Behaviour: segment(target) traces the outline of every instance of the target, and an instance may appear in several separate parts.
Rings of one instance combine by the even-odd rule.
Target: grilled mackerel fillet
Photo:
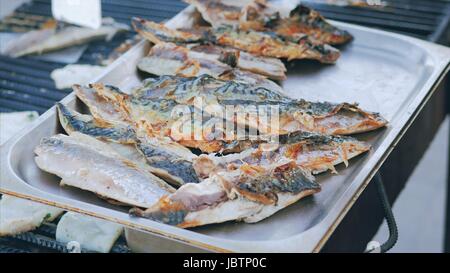
[[[163,42],[168,42],[189,43],[207,42],[222,46],[235,48],[259,56],[279,58],[284,58],[289,60],[298,59],[310,59],[317,60],[323,63],[335,63],[340,55],[339,50],[328,45],[323,45],[317,44],[312,41],[305,35],[297,40],[296,43],[285,40],[270,33],[260,32],[249,30],[237,30],[231,26],[227,25],[223,25],[217,28],[206,28],[175,30],[169,29],[163,25],[139,18],[133,18],[132,24],[137,32],[143,37],[156,44]],[[184,41],[182,37],[188,37]]]
[[[220,61],[214,56],[202,52],[190,50],[185,47],[176,45],[172,43],[160,43],[152,47],[148,55],[140,60],[137,67],[142,71],[159,76],[168,75],[177,75],[187,77],[191,77],[206,74],[213,76],[220,79],[229,80],[234,80],[275,90],[282,93],[282,88],[272,81],[261,75],[235,68],[225,63]],[[228,55],[228,59],[237,59],[237,55]],[[226,62],[234,62],[233,60],[229,60]]]

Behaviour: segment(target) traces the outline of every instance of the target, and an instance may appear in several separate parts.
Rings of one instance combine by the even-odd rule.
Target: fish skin
[[[16,57],[20,56],[20,53],[25,51],[30,44],[37,43],[44,41],[50,37],[56,32],[55,28],[44,28],[46,29],[33,30],[28,32],[24,34],[18,38],[8,43],[4,49],[2,50],[1,54],[6,55],[12,57]]]
[[[252,128],[257,128],[262,136],[283,135],[298,131],[304,131],[330,135],[341,135],[358,133],[374,130],[386,125],[387,121],[377,114],[364,111],[355,105],[349,104],[335,104],[324,102],[310,102],[302,100],[295,100],[263,88],[247,89],[238,84],[227,82],[216,81],[213,77],[205,76],[195,78],[165,77],[147,81],[144,87],[136,89],[130,96],[110,87],[101,85],[91,85],[101,96],[110,99],[130,122],[133,122],[138,130],[146,132],[147,136],[169,137],[182,145],[192,148],[198,148],[205,152],[217,152],[227,150],[236,152],[247,145],[240,140],[235,142],[236,131],[245,124]],[[233,106],[234,113],[243,113],[272,105],[279,107],[279,127],[273,127],[267,120],[256,115],[236,115],[236,117],[223,117],[214,112],[223,113],[224,107]],[[204,99],[205,112],[202,120],[196,120],[193,124],[190,118],[197,113],[201,114],[196,105],[196,99]],[[188,115],[178,116],[172,112],[180,107],[186,110]],[[237,126],[230,127],[225,125],[231,122]],[[194,131],[195,128],[203,128],[198,132]],[[244,99],[229,99],[233,97]],[[199,137],[193,140],[194,135]]]
[[[300,38],[295,42],[286,41],[270,32],[258,32],[250,30],[247,31],[237,30],[231,26],[223,25],[215,29],[209,28],[191,29],[181,31],[177,29],[177,38],[179,43],[200,42],[207,42],[222,46],[235,48],[259,56],[278,58],[284,58],[288,60],[301,59],[309,59],[318,60],[319,62],[333,64],[340,57],[340,53],[338,49],[326,44],[323,45],[314,43],[306,35]],[[141,25],[135,25],[135,30],[145,38],[154,43],[169,42],[174,41],[171,37],[173,31],[168,31],[161,25],[140,18]],[[155,36],[147,38],[157,31],[165,31],[164,35]],[[181,36],[196,36],[194,40],[187,39],[183,42]]]
[[[200,183],[186,185],[177,190],[174,194],[164,197],[154,206],[144,211],[136,208],[129,211],[133,215],[143,217],[171,225],[186,228],[234,220],[241,220],[255,222],[263,219],[304,197],[320,191],[320,185],[316,183],[309,173],[291,163],[274,166],[272,170],[255,167],[243,166],[239,169],[232,172],[216,174]]]
[[[195,6],[195,7],[201,14],[203,19],[209,23],[214,27],[218,27],[222,25],[229,25],[238,24],[242,9],[247,5],[251,4],[253,0],[226,1],[220,0],[182,0],[185,2]]]
[[[263,130],[262,134],[274,134],[283,135],[298,131],[303,131],[317,133],[327,135],[349,135],[372,131],[386,126],[389,123],[378,113],[366,111],[358,107],[358,104],[321,102],[312,102],[301,99],[296,100],[276,102],[268,100],[263,102],[244,100],[230,100],[219,100],[219,103],[224,106],[235,106],[235,112],[248,111],[249,106],[253,106],[257,109],[262,106],[266,107],[272,105],[279,107],[279,124],[277,128],[272,127],[264,121],[259,119],[255,121],[247,120],[240,122],[250,124],[259,124],[259,130]]]
[[[27,48],[12,54],[13,57],[20,57],[32,54],[41,54],[54,51],[73,46],[85,44],[91,41],[103,39],[109,40],[118,32],[125,31],[128,29],[125,25],[114,23],[112,24],[105,24],[97,29],[93,29],[85,27],[69,26],[57,31],[52,35],[41,41],[37,44],[32,44]]]
[[[174,125],[177,128],[192,127],[190,119],[185,121],[181,118],[171,117],[175,107],[180,106],[180,104],[174,100],[161,98],[151,98],[144,96],[131,96],[124,93],[114,87],[101,84],[92,84],[87,87],[80,87],[76,88],[76,95],[86,103],[94,116],[95,120],[107,125],[114,124],[119,124],[132,125],[137,132],[144,132],[150,137],[166,137],[171,136],[171,130]],[[174,140],[182,145],[192,148],[196,148],[206,152],[213,152],[221,150],[225,143],[221,140],[193,140],[189,137],[195,132],[191,132],[188,139],[184,138]],[[194,111],[194,107],[185,105],[190,114]],[[218,118],[211,117],[210,120],[213,121]]]
[[[197,157],[184,147],[176,143],[165,142],[154,138],[153,141],[138,141],[137,147],[145,157],[149,166],[154,170],[152,173],[178,187],[188,183],[199,183],[200,180],[193,167],[193,160]]]
[[[145,169],[174,186],[178,187],[186,183],[198,183],[199,179],[192,165],[192,161],[197,157],[190,150],[176,143],[166,139],[149,138],[136,135],[135,131],[130,126],[126,127],[109,126],[105,128],[95,123],[90,115],[82,115],[70,109],[59,103],[57,103],[58,112],[62,126],[69,135],[75,132],[77,132],[91,136],[103,141],[114,149],[120,154],[126,158],[136,163],[139,163],[141,168]],[[121,146],[109,144],[110,141],[125,144]]]
[[[219,79],[228,79],[242,82],[246,82],[250,84],[282,92],[282,88],[274,82],[261,75],[230,66],[210,54],[191,50],[183,46],[178,46],[172,43],[160,43],[151,47],[149,54],[138,62],[138,69],[145,72],[158,76],[169,75],[177,75],[185,77],[192,77],[207,74],[215,77]]]
[[[318,12],[307,6],[299,4],[286,15],[280,13],[280,8],[264,0],[255,0],[230,2],[228,1],[206,0],[183,0],[186,2],[194,5],[206,21],[216,28],[222,25],[231,25],[239,28],[243,30],[252,30],[266,32],[272,32],[281,37],[295,42],[304,35],[308,35],[313,40],[322,44],[338,45],[347,43],[353,39],[350,33],[335,26],[326,21],[324,17]]]
[[[174,191],[174,189],[158,178],[146,171],[141,169],[135,164],[122,157],[108,146],[94,138],[74,132],[71,136],[59,135],[42,139],[40,144],[35,149],[36,156],[35,161],[39,168],[43,170],[61,177],[64,184],[97,193],[106,198],[118,201],[125,204],[141,207],[150,207],[162,197]]]
[[[102,140],[107,140],[127,144],[131,144],[135,143],[136,135],[134,129],[130,126],[112,126],[100,127],[103,125],[96,123],[92,116],[87,115],[83,115],[72,110],[60,103],[56,103],[56,107],[58,111],[59,120],[61,124],[65,130],[69,134],[74,131],[89,135]]]
[[[299,166],[310,171],[314,174],[318,174],[329,170],[336,172],[334,166],[343,163],[347,166],[349,160],[361,154],[370,150],[370,145],[350,137],[320,135],[306,132],[296,132],[291,134],[280,137],[280,143],[252,143],[249,148],[238,154],[232,154],[218,157],[214,155],[201,155],[194,160],[194,167],[201,178],[206,178],[216,172],[227,171],[231,171],[245,164],[253,166],[260,166],[271,165],[275,162],[280,162],[284,160],[292,160]]]

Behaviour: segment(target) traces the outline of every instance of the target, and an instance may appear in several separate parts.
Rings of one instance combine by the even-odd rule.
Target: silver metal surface
[[[34,162],[33,150],[42,137],[49,136],[62,131],[59,125],[54,107],[45,113],[29,127],[1,147],[1,177],[0,192],[30,199],[120,223],[129,228],[126,233],[130,247],[136,251],[218,251],[257,252],[318,252],[323,245],[397,143],[448,71],[450,59],[450,49],[413,38],[358,26],[335,22],[339,26],[351,32],[356,37],[352,43],[342,48],[342,56],[335,65],[323,65],[307,61],[300,61],[288,65],[288,79],[281,84],[291,96],[304,99],[338,102],[358,102],[363,108],[379,112],[391,122],[387,128],[378,131],[357,136],[358,139],[369,141],[374,148],[367,154],[351,160],[349,168],[338,167],[339,175],[324,174],[317,177],[323,187],[322,191],[295,204],[256,224],[250,224],[230,222],[186,230],[145,219],[130,217],[124,209],[108,204],[89,192],[67,187],[61,188],[57,177],[40,171]],[[96,81],[118,86],[125,90],[139,84],[143,75],[137,72],[136,63],[149,49],[147,42],[141,42],[125,54],[109,67],[107,72]],[[70,94],[62,102],[81,111],[87,110]],[[184,22],[187,17],[178,17],[172,24]]]

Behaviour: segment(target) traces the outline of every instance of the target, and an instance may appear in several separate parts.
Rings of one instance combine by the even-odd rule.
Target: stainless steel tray
[[[34,162],[33,150],[41,138],[61,132],[54,107],[47,111],[30,126],[18,134],[1,147],[0,192],[41,202],[120,223],[129,228],[127,234],[131,248],[137,251],[213,251],[258,252],[315,252],[319,251],[333,231],[361,193],[447,73],[450,59],[450,49],[413,38],[358,26],[335,22],[339,26],[351,32],[355,37],[354,42],[342,48],[342,55],[337,64],[328,66],[306,61],[296,63],[288,68],[288,79],[281,84],[292,97],[317,100],[358,102],[363,108],[379,112],[391,122],[387,128],[357,137],[368,141],[374,146],[372,151],[351,161],[348,169],[338,166],[339,175],[324,174],[317,178],[324,188],[320,193],[299,202],[256,224],[234,223],[217,224],[188,230],[166,225],[149,220],[130,217],[124,209],[108,204],[89,192],[67,187],[62,188],[58,186],[59,179],[38,169]],[[97,81],[119,86],[125,90],[138,84],[142,79],[142,75],[136,71],[136,63],[149,49],[148,43],[141,42],[112,64]],[[193,8],[189,8],[168,23],[188,25]],[[87,110],[75,98],[74,94],[70,94],[62,102],[81,111]],[[143,238],[141,230],[146,232]]]

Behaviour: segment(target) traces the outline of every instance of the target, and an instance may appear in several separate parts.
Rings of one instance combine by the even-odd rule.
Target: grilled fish
[[[239,24],[241,29],[250,29],[258,31],[273,32],[278,36],[293,42],[300,40],[306,35],[316,42],[322,44],[337,45],[347,43],[353,39],[352,35],[348,32],[340,29],[334,26],[325,20],[323,16],[316,11],[306,6],[300,4],[290,12],[289,17],[283,17],[271,7],[263,3],[252,3],[244,8],[241,15]]]
[[[75,132],[71,136],[59,135],[42,139],[40,144],[35,149],[36,156],[35,161],[39,168],[62,178],[61,184],[75,187],[96,193],[106,198],[118,201],[125,204],[141,207],[150,207],[162,197],[171,193],[175,190],[157,177],[144,170],[140,169],[136,164],[124,158],[102,142],[86,135]]]
[[[251,115],[251,109],[259,110],[263,107],[274,106],[279,108],[279,121],[277,131],[271,133],[285,134],[297,131],[304,131],[330,135],[347,135],[375,130],[386,125],[387,121],[377,113],[368,112],[361,109],[355,104],[342,103],[336,104],[325,102],[310,102],[303,100],[297,100],[269,89],[254,87],[232,81],[221,81],[209,76],[203,75],[197,78],[163,77],[156,79],[150,79],[145,82],[142,88],[136,90],[134,94],[141,97],[152,98],[161,98],[171,99],[183,104],[195,104],[195,98],[202,98],[206,104],[215,104],[219,107],[233,106],[235,113],[249,113],[249,115],[239,115],[235,118],[244,117],[244,120],[237,120],[238,123],[249,125],[259,129],[267,128],[269,130],[274,129],[257,115]]]
[[[263,88],[247,88],[239,83],[218,81],[210,76],[203,76],[195,78],[187,78],[166,76],[158,79],[148,80],[142,88],[135,90],[132,95],[126,94],[117,89],[98,84],[91,85],[91,89],[102,97],[107,98],[126,119],[131,121],[141,130],[145,131],[148,136],[169,136],[175,141],[187,147],[198,148],[205,152],[217,152],[225,149],[236,140],[238,130],[247,127],[257,129],[261,135],[282,135],[298,131],[312,132],[329,135],[342,135],[358,133],[374,130],[386,125],[387,121],[377,114],[364,111],[355,105],[349,104],[314,103],[290,98]],[[240,143],[232,147],[239,150]],[[260,114],[264,112],[270,116]]]
[[[132,22],[135,29],[140,35],[156,44],[163,42],[172,42],[176,37],[177,43],[207,42],[222,46],[235,48],[259,56],[279,58],[284,58],[289,60],[298,59],[310,59],[317,60],[323,63],[334,63],[339,58],[340,54],[339,50],[328,45],[323,45],[317,44],[310,40],[307,34],[300,38],[295,43],[285,40],[270,33],[260,32],[249,30],[246,31],[234,29],[232,26],[226,25],[221,26],[215,29],[209,28],[192,29],[184,30],[171,30],[162,25],[159,25],[153,22],[137,18],[133,18]],[[183,41],[183,36],[188,36],[190,38]]]
[[[235,50],[236,49],[222,47],[211,44],[194,44],[186,46],[192,51],[198,52],[217,60],[228,64],[233,67],[235,66],[243,70],[262,75],[274,80],[285,80],[286,76],[285,74],[287,70],[283,62],[275,58],[256,56],[243,51]]]
[[[45,39],[41,38],[34,43],[30,43],[25,49],[22,48],[17,51],[9,51],[9,54],[14,57],[19,57],[32,54],[40,54],[55,51],[72,46],[84,44],[94,40],[105,39],[109,41],[116,33],[128,30],[128,26],[116,23],[109,20],[104,20],[104,24],[98,29],[93,29],[85,27],[70,26],[66,26],[61,29],[56,29],[52,36],[44,35]],[[28,34],[35,36],[34,32]]]
[[[238,25],[241,14],[242,9],[247,5],[252,4],[254,0],[203,0],[183,0],[186,2],[195,6],[195,7],[201,14],[203,19],[209,23],[216,28],[222,25]]]
[[[334,26],[325,20],[325,18],[316,11],[306,6],[301,4],[297,6],[286,16],[280,13],[280,9],[273,4],[268,3],[264,0],[231,1],[211,0],[184,0],[187,2],[194,5],[206,21],[216,28],[222,25],[230,25],[238,27],[242,30],[252,30],[264,32],[271,32],[282,38],[295,42],[307,35],[315,41],[322,44],[338,45],[346,43],[353,39],[351,34]]]
[[[117,88],[100,84],[93,84],[88,87],[76,88],[76,95],[80,93],[81,97],[86,97],[86,92],[90,97],[98,99],[85,100],[92,113],[97,113],[96,120],[101,120],[103,124],[110,124],[114,122],[109,119],[113,116],[123,118],[122,121],[127,121],[134,126],[135,130],[141,132],[150,137],[169,137],[174,141],[186,147],[195,148],[208,153],[221,151],[228,152],[234,152],[239,151],[240,147],[239,143],[235,143],[236,128],[232,127],[231,132],[225,131],[220,128],[226,128],[227,120],[222,117],[215,117],[198,109],[191,104],[183,104],[181,102],[193,97],[197,93],[189,92],[189,98],[182,94],[175,94],[175,97],[159,98],[154,97],[152,92],[148,97],[146,94],[147,89],[142,88],[133,95],[129,95],[122,92]],[[150,82],[149,86],[156,86],[160,83],[164,83],[164,80],[154,82]],[[188,91],[194,86],[180,87]],[[229,96],[233,93],[223,91],[224,96]],[[111,114],[110,109],[114,109],[117,113]],[[162,90],[166,96],[166,90],[161,86]],[[174,79],[185,79],[180,77],[175,77]],[[168,75],[165,79],[172,79]],[[190,84],[196,83],[191,80]],[[210,78],[210,76],[205,76],[205,78]],[[211,98],[215,100],[216,96]],[[178,96],[177,100],[173,99]],[[197,84],[201,84],[200,80]]]
[[[226,106],[233,106],[236,113],[247,113],[244,115],[239,115],[242,119],[237,121],[238,123],[256,127],[264,134],[273,134],[282,135],[298,131],[312,132],[327,135],[347,135],[361,133],[375,130],[382,127],[386,126],[387,121],[377,113],[365,111],[359,108],[357,104],[342,103],[338,104],[326,102],[311,102],[301,99],[284,102],[280,102],[268,101],[262,102],[243,100],[219,100],[220,105]],[[265,119],[256,113],[262,110],[267,112],[272,111],[271,106],[278,110],[278,122],[274,124],[269,124],[273,119]]]
[[[218,103],[222,100],[244,100],[260,102],[264,101],[283,102],[288,102],[292,100],[291,98],[275,89],[275,90],[231,80],[223,80],[215,78],[209,75],[204,74],[197,77],[163,76],[156,78],[149,78],[143,81],[143,85],[132,92],[134,96],[154,99],[159,98],[171,99],[176,101],[181,104],[191,104],[196,98],[201,97],[209,104],[214,103]]]
[[[208,74],[220,79],[230,79],[275,90],[282,92],[281,87],[265,77],[251,72],[241,70],[238,68],[234,68],[227,64],[218,60],[215,56],[201,52],[189,50],[188,48],[169,43],[161,43],[152,47],[148,55],[140,60],[138,64],[138,68],[143,71],[159,76],[166,75],[178,75],[186,77],[190,77]],[[236,56],[232,58],[238,58]]]
[[[243,220],[247,222],[257,222],[294,203],[304,197],[320,191],[320,186],[315,182],[313,177],[306,171],[292,163],[283,163],[268,169],[244,165],[234,171],[215,174],[201,183],[184,185],[173,194],[162,198],[156,205],[144,211],[139,209],[131,209],[131,214],[152,219],[160,222],[185,228],[234,220]]]
[[[112,101],[106,97],[101,96],[91,85],[85,86],[78,85],[74,85],[73,89],[76,95],[83,103],[87,105],[97,124],[101,123],[105,126],[114,125],[123,126],[127,127],[130,123],[130,121],[126,119],[126,115],[120,111],[120,108]]]
[[[136,134],[134,129],[130,125],[126,126],[122,125],[113,125],[102,123],[98,123],[91,115],[84,115],[71,110],[60,103],[56,104],[58,111],[59,120],[62,126],[68,134],[75,132],[79,132],[83,134],[89,135],[98,139],[112,141],[125,144],[134,144],[136,139]]]
[[[199,179],[197,176],[193,167],[193,161],[197,156],[188,149],[181,145],[166,138],[149,138],[145,136],[137,136],[134,129],[129,126],[125,128],[115,126],[99,127],[103,125],[96,124],[92,116],[80,114],[59,103],[58,102],[57,107],[60,121],[66,132],[70,135],[74,132],[77,132],[89,135],[103,141],[120,155],[133,162],[139,165],[140,168],[145,169],[174,186],[178,187],[186,183],[198,183]]]
[[[330,136],[321,135],[302,132],[298,132],[288,135],[282,136],[279,143],[265,143],[257,144],[253,143],[251,148],[245,150],[238,154],[232,154],[218,157],[214,155],[200,155],[194,162],[194,166],[200,177],[204,178],[208,177],[213,173],[231,171],[236,169],[245,164],[253,166],[260,166],[271,165],[286,159],[294,161],[297,165],[310,171],[314,174],[317,174],[329,170],[336,172],[334,166],[343,163],[348,167],[348,160],[357,156],[369,150],[370,145],[350,137]]]

